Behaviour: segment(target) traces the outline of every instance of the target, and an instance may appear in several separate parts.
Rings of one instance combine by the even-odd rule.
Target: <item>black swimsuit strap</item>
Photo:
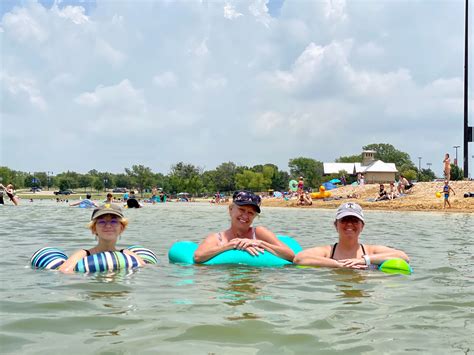
[[[85,251],[87,256],[90,256],[91,254],[89,250],[84,249],[84,251]]]
[[[334,259],[334,255],[336,248],[338,244],[339,243],[335,243],[332,248],[331,254],[330,258],[333,259]],[[366,255],[365,249],[363,245],[364,244],[360,244],[363,254],[364,255]]]
[[[333,259],[334,259],[334,255],[336,248],[338,244],[337,242],[333,245],[330,258]]]

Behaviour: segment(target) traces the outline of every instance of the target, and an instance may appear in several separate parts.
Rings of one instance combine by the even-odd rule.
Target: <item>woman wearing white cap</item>
[[[225,251],[233,249],[242,250],[247,252],[252,255],[256,256],[265,252],[269,252],[281,258],[292,261],[294,257],[293,251],[276,237],[274,233],[262,226],[254,227],[251,226],[255,218],[261,211],[260,207],[261,201],[260,197],[251,192],[242,190],[234,193],[232,202],[229,207],[229,213],[231,220],[231,226],[227,230],[217,233],[213,233],[206,237],[196,250],[194,254],[194,261],[197,263],[202,263]]]
[[[409,258],[403,251],[380,245],[364,245],[359,242],[359,236],[363,229],[365,223],[362,208],[356,203],[349,202],[341,205],[336,212],[336,219],[334,223],[336,229],[339,235],[339,241],[333,245],[322,246],[304,250],[295,256],[294,263],[301,265],[343,268],[362,269],[366,269],[372,264],[380,265],[386,260],[397,258],[403,259],[409,263]]]

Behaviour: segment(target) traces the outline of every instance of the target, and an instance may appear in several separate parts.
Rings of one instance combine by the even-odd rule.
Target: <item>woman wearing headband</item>
[[[274,233],[262,226],[254,227],[251,226],[256,216],[261,212],[260,207],[261,200],[260,197],[248,191],[236,191],[233,196],[233,201],[229,207],[229,213],[231,220],[231,226],[226,230],[221,232],[209,234],[195,251],[194,258],[195,263],[202,263],[223,252],[232,249],[243,250],[254,256],[268,252],[287,260],[292,261],[294,257],[293,251],[276,237]]]

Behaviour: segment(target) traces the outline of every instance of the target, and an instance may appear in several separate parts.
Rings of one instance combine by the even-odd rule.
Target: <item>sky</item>
[[[156,1],[2,0],[0,12],[1,60],[0,65],[0,165],[25,172],[50,171],[55,174],[69,170],[84,173],[92,169],[117,173],[138,164],[149,167],[152,171],[167,174],[171,166],[181,161],[209,171],[228,161],[245,166],[272,163],[287,171],[290,158],[305,157],[331,163],[339,157],[361,153],[363,146],[374,143],[388,143],[409,154],[415,164],[427,169],[428,165],[441,177],[444,153],[455,157],[454,146],[459,145],[458,158],[462,167],[463,138],[464,0],[368,0],[364,1],[320,0]],[[472,177],[474,146],[470,143],[469,162]]]

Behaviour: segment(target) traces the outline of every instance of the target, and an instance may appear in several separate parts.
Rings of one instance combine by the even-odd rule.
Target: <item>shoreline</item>
[[[345,202],[357,202],[363,209],[370,210],[405,211],[444,212],[474,213],[474,197],[465,198],[463,195],[468,192],[474,192],[474,181],[451,181],[450,185],[454,190],[456,194],[451,194],[449,200],[451,203],[451,208],[443,209],[444,197],[436,197],[436,192],[442,191],[444,182],[422,182],[416,183],[409,193],[404,196],[395,199],[375,202],[370,200],[378,196],[379,184],[369,184],[362,186],[345,186],[330,190],[331,196],[328,200],[318,199],[313,199],[313,204],[310,206],[298,206],[296,198],[286,200],[282,198],[264,197],[262,200],[262,207],[277,207],[311,209],[311,208],[330,209],[336,209],[341,204]],[[73,195],[65,196],[64,195],[58,196],[54,195],[53,191],[29,192],[21,191],[16,194],[25,202],[30,199],[54,199],[58,197],[62,199],[77,200],[80,196],[84,196],[86,192],[81,192]],[[92,193],[93,200],[101,200],[105,199],[105,193]],[[197,198],[193,201],[198,202],[210,203],[211,198]],[[346,198],[350,194],[357,194],[359,198]],[[113,194],[117,197],[123,195],[119,193]],[[168,203],[176,203],[169,199]],[[227,203],[220,203],[224,205]]]

